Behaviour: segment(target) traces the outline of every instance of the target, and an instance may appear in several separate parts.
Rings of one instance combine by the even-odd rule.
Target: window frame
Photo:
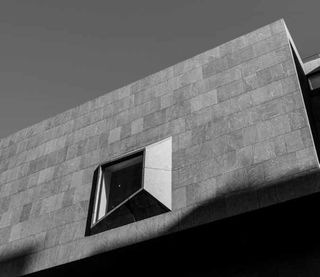
[[[106,218],[124,204],[137,194],[142,190],[143,190],[144,178],[145,153],[145,148],[143,148],[120,157],[117,157],[109,161],[100,164],[95,171],[98,171],[98,180],[94,178],[93,179],[91,194],[92,202],[89,208],[89,215],[92,218],[88,218],[90,223],[90,230]],[[101,195],[101,191],[103,187],[101,183],[104,179],[104,170],[109,167],[116,165],[123,162],[129,161],[140,156],[142,157],[141,182],[141,184],[139,189],[126,198],[113,208],[109,211],[106,211],[104,215],[100,218],[96,220],[93,218],[98,216],[99,210],[99,206],[101,201],[100,196],[98,202],[97,200],[98,194]],[[106,210],[108,209],[108,201],[109,195],[107,195]],[[104,186],[108,188],[110,194],[110,186],[106,185]],[[101,189],[99,193],[97,193],[97,189]],[[99,176],[101,171],[101,176]],[[99,182],[99,177],[101,179]],[[90,201],[91,203],[91,198]]]
[[[107,161],[98,164],[93,173],[93,177],[92,181],[85,232],[85,237],[103,232],[155,216],[172,211],[172,135],[161,140],[113,158]],[[121,189],[118,195],[121,202],[114,199],[113,204],[117,203],[108,213],[108,207],[106,206],[104,215],[97,220],[97,214],[98,210],[95,211],[96,199],[98,197],[97,189],[103,187],[100,179],[104,176],[99,177],[99,172],[103,173],[104,169],[133,159],[140,156],[143,158],[138,162],[141,167],[141,171],[139,170],[141,181],[140,185],[132,189],[132,194],[129,189],[128,197],[121,197]],[[121,171],[127,167],[120,167],[114,171]],[[144,210],[142,202],[147,205]],[[121,177],[116,177],[116,180],[121,180]],[[114,194],[117,190],[113,186]],[[126,209],[130,213],[124,212]],[[136,180],[133,185],[138,183]],[[133,221],[130,218],[132,215]],[[150,204],[153,206],[148,206]]]

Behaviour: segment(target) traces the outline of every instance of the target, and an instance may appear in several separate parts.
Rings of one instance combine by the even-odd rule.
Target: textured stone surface
[[[315,191],[316,178],[308,181],[311,187],[282,185],[285,180],[304,175],[318,169],[318,163],[290,46],[284,22],[280,20],[152,75],[20,131],[0,141],[0,272],[15,275],[9,269],[26,259],[25,274],[106,251],[154,237],[272,204]],[[173,212],[164,214],[89,237],[84,237],[93,172],[97,165],[164,139],[172,135],[172,200]]]

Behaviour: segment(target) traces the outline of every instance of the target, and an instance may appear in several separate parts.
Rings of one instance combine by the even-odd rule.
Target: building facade
[[[316,262],[297,269],[297,260],[288,258],[293,253],[300,253],[302,243],[298,243],[298,250],[285,252],[285,262],[279,262],[267,244],[282,234],[277,246],[288,236],[295,242],[300,240],[289,234],[296,228],[305,237],[314,226],[304,222],[308,232],[300,224],[292,225],[295,220],[302,219],[296,211],[307,211],[308,202],[316,211],[316,197],[319,190],[318,129],[319,124],[317,90],[317,59],[303,64],[283,19],[271,24],[112,92],[20,131],[0,140],[0,276],[16,276],[20,275],[47,276],[65,272],[124,271],[145,273],[152,267],[155,272],[170,272],[168,264],[178,272],[199,272],[204,269],[210,272],[225,272],[221,276],[266,276],[294,276],[291,272],[303,272],[310,267],[316,273]],[[251,252],[259,253],[261,249],[270,256],[258,260]],[[287,218],[293,219],[287,225],[286,234],[281,233]],[[206,241],[213,253],[204,255]],[[306,261],[320,261],[318,254]],[[288,242],[285,250],[295,245]],[[282,212],[284,219],[275,218]],[[247,243],[241,244],[243,237]]]

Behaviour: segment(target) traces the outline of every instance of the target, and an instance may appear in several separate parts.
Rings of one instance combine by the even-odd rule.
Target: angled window
[[[89,209],[89,214],[87,224],[86,235],[91,235],[160,214],[171,210],[171,165],[172,145],[171,138],[151,145],[135,153],[101,165],[94,171],[93,185]]]
[[[105,165],[99,166],[98,171],[98,178],[95,191],[95,198],[92,222],[94,224],[109,214],[120,205],[136,193],[142,188],[142,174],[143,152],[141,152],[128,157],[123,160],[116,161]]]

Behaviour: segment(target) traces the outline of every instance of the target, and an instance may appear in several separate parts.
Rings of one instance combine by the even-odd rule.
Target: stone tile
[[[306,148],[309,147],[313,146],[313,139],[311,133],[311,129],[310,131],[309,127],[306,127],[301,129],[300,128],[300,132],[301,138],[303,142],[303,144]]]
[[[174,98],[173,94],[169,93],[167,94],[166,94],[162,96],[160,102],[161,100],[160,108],[163,109],[164,109],[174,104]]]
[[[262,41],[255,43],[253,46],[254,51],[257,56],[259,56],[267,53],[277,49],[286,45],[288,42],[287,36],[285,32],[284,31],[279,33],[278,33]]]
[[[285,96],[281,99],[283,107],[283,110],[286,112],[290,112],[304,107],[302,96],[299,91],[295,93],[289,94]]]
[[[148,115],[143,118],[143,125],[144,129],[148,129],[154,127],[155,127],[165,122],[166,116],[165,111],[163,110]]]
[[[254,49],[252,45],[248,45],[248,46],[242,48],[227,55],[228,63],[228,64],[230,68],[245,62],[255,57],[256,55]]]
[[[72,201],[77,202],[87,200],[91,199],[90,198],[90,194],[92,185],[91,181],[90,183],[85,183],[81,185],[78,185],[75,189],[73,197],[74,200]],[[92,179],[91,180],[92,182]]]
[[[27,187],[30,188],[35,186],[39,184],[38,178],[39,179],[40,172],[38,172],[33,174],[32,174],[28,176],[28,180]]]
[[[23,227],[23,223],[20,223],[13,225],[11,228],[9,240],[10,241],[16,240],[21,238],[22,229]],[[9,229],[5,229],[6,230],[5,234]]]
[[[252,124],[253,123],[253,119],[251,113],[251,111],[246,110],[238,113],[233,114],[228,118],[230,131],[235,131],[246,127]]]
[[[69,145],[68,148],[66,158],[66,160],[72,159],[80,155],[80,154],[84,151],[80,149],[83,149],[85,146],[85,140],[83,140],[79,142],[78,143]]]
[[[287,153],[286,141],[285,140],[285,135],[282,135],[275,137],[273,140],[274,147],[275,153],[278,156],[280,156]]]
[[[10,226],[12,223],[12,212],[10,211],[6,211],[8,212],[3,213],[0,218],[0,228],[2,228]]]
[[[189,84],[193,83],[202,79],[202,72],[201,68],[195,68],[188,72],[187,72],[180,76],[179,81],[180,81],[180,85],[181,87]]]
[[[236,80],[236,81],[229,83],[225,85],[221,86],[217,88],[217,98],[218,102],[222,102],[233,97],[243,93],[244,91],[244,85],[242,80]]]
[[[184,101],[191,98],[195,97],[207,91],[208,91],[209,88],[205,85],[203,81],[199,81],[192,84],[190,84],[186,86],[181,87],[173,91],[173,95],[174,103]]]
[[[86,221],[79,221],[77,222],[65,225],[62,227],[62,231],[60,236],[59,237],[59,244],[64,244],[73,240],[75,240],[84,237],[86,224]]]
[[[142,132],[143,128],[143,118],[140,118],[136,120],[131,123],[131,133],[132,135]]]
[[[181,187],[181,188],[173,190],[172,195],[172,209],[173,211],[186,207],[187,203],[186,196],[186,189],[185,187]]]
[[[169,107],[164,110],[165,116],[165,122],[168,122],[185,116],[191,112],[191,105],[189,101],[181,101],[179,100],[173,105]]]
[[[248,173],[246,168],[239,168],[241,169],[230,170],[232,171],[227,171],[221,172],[224,174],[219,175],[217,178],[217,187],[216,194],[217,192],[217,197],[224,197],[228,195],[238,191],[247,190],[250,186],[251,185],[249,182],[248,177]]]
[[[259,88],[260,87],[264,86],[271,83],[273,80],[273,70],[270,68],[265,68],[256,72],[257,80]]]
[[[308,147],[310,148],[307,148],[300,150],[296,152],[296,156],[298,160],[302,160],[306,158],[314,155],[315,153],[315,149],[312,147]]]
[[[288,114],[289,120],[289,122],[291,130],[294,130],[299,129],[307,125],[307,119],[306,112],[304,108],[298,110],[296,110]]]
[[[263,164],[256,164],[258,165],[254,165],[247,168],[248,183],[248,187],[253,189],[259,187],[259,189],[264,182],[265,184],[265,174],[264,169],[265,171]]]
[[[284,112],[283,98],[279,99],[276,99],[269,102],[267,102],[261,105],[257,106],[253,109],[253,114],[255,118],[255,120],[266,120],[279,115],[283,114],[285,111]]]
[[[39,158],[39,159],[31,161],[29,167],[29,173],[31,174],[46,168],[47,164],[47,160],[48,156],[43,156]]]
[[[180,118],[173,120],[170,122],[169,123],[169,132],[164,132],[162,134],[162,129],[160,127],[159,129],[159,133],[161,133],[162,135],[167,137],[167,136],[171,135],[173,136],[182,133],[186,131],[186,127],[185,120],[184,118]],[[166,123],[165,122],[162,126],[166,125]]]
[[[45,183],[46,182],[51,181],[54,175],[55,168],[54,167],[50,167],[40,171],[39,174],[38,180],[37,180],[39,184]]]
[[[72,159],[65,162],[55,167],[54,178],[60,178],[71,173],[76,171],[79,170],[80,165],[81,161],[81,157],[77,157],[77,158]]]
[[[204,78],[208,78],[209,77],[225,70],[228,69],[229,65],[228,63],[229,63],[227,56],[223,56],[225,57],[215,59],[202,66],[202,73]]]
[[[226,153],[219,157],[220,160],[221,158],[221,162],[223,165],[223,169],[222,167],[223,172],[232,171],[237,169],[241,166],[238,164],[237,155],[237,151],[233,151]]]
[[[219,87],[235,81],[241,79],[241,72],[240,68],[236,67],[230,69],[217,74],[210,77],[204,80],[206,86],[211,90],[215,89]]]
[[[40,215],[42,200],[37,200],[33,202],[32,207],[30,211],[29,218],[34,218],[39,216]]]
[[[64,191],[62,202],[62,208],[69,206],[73,204],[75,191],[76,188],[72,188],[70,189],[65,192]]]
[[[177,187],[173,187],[174,189],[183,186],[185,186],[194,182],[198,176],[202,173],[204,176],[205,174],[205,173],[209,171],[209,169],[201,167],[200,163],[196,163],[189,165],[182,168],[176,171],[173,171],[173,185]],[[211,170],[210,175],[212,172]]]
[[[268,139],[269,139],[274,136],[274,131],[273,126],[270,120],[266,121],[264,121],[257,123],[256,127],[257,131],[257,141],[262,141]]]
[[[269,101],[275,98],[279,97],[283,94],[282,89],[281,83],[279,82],[273,82],[273,83],[266,85],[268,86],[261,87],[257,89],[252,91],[251,94],[252,100],[254,105],[258,105],[267,101]]]
[[[257,89],[259,86],[258,78],[257,77],[256,73],[252,73],[252,74],[243,77],[244,87],[245,90],[248,91]]]
[[[241,129],[243,140],[243,144],[244,146],[256,143],[258,139],[257,136],[257,127],[255,125],[251,125],[251,126],[246,127],[242,129]]]
[[[286,133],[290,132],[291,130],[290,122],[289,117],[287,114],[270,119],[270,123],[272,127],[272,132],[274,136],[277,136]]]
[[[275,157],[275,151],[273,143],[269,141],[264,141],[254,145],[254,163],[258,163]]]
[[[270,68],[272,77],[272,81],[275,81],[280,80],[292,74],[291,72],[290,74],[288,67],[287,69],[284,63],[281,64],[278,64],[271,67]]]
[[[250,145],[242,148],[237,151],[237,155],[238,167],[242,168],[243,167],[248,167],[252,165],[253,163],[254,156],[253,153],[253,148],[255,147]]]
[[[298,91],[300,88],[297,76],[295,75],[293,75],[286,78],[281,79],[281,81],[280,81],[282,86],[283,94],[292,93],[290,92]]]
[[[280,32],[285,32],[286,30],[285,24],[283,19],[281,19],[271,24],[270,25],[271,30],[273,34],[282,33]]]
[[[217,189],[216,184],[216,180],[215,178],[211,178],[206,180],[199,183],[191,184],[186,187],[186,197],[187,205],[190,205],[201,202],[203,203],[206,201],[211,201],[215,198]]]
[[[248,109],[252,106],[252,102],[251,95],[248,93],[246,93],[239,96],[235,97],[231,99],[230,98],[231,105],[235,107],[234,110],[234,112],[236,112]]]
[[[11,226],[6,227],[2,228],[0,230],[0,245],[2,245],[8,242],[9,241]]]
[[[28,203],[28,204],[23,205],[22,211],[21,213],[19,222],[25,221],[29,219],[27,218],[29,218],[32,207],[32,203]]]
[[[123,125],[121,129],[120,140],[122,140],[129,137],[131,133],[131,126],[130,124],[126,124],[124,125]]]
[[[1,197],[0,200],[0,215],[6,212],[6,210],[7,212],[9,207],[10,201],[10,197],[8,196],[4,196],[6,197]]]
[[[50,248],[55,246],[59,244],[60,237],[65,226],[58,226],[60,227],[50,229],[46,232],[45,241],[45,248]]]
[[[284,138],[286,143],[286,147],[288,152],[293,152],[301,149],[304,148],[304,144],[301,135],[300,130],[297,130],[295,131],[285,135]]]
[[[275,182],[274,181],[281,177],[283,178],[287,178],[288,176],[299,172],[298,164],[295,153],[293,152],[281,156],[276,159],[272,159],[264,163],[266,181],[270,182],[271,181]]]
[[[174,76],[178,76],[188,71],[189,71],[195,67],[195,65],[193,59],[189,59],[184,61],[183,61],[173,66],[173,72]]]
[[[64,193],[60,193],[60,194],[53,195],[47,198],[43,199],[42,203],[41,208],[40,214],[44,214],[47,213],[60,209],[62,206],[63,199]]]

